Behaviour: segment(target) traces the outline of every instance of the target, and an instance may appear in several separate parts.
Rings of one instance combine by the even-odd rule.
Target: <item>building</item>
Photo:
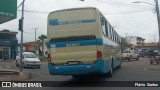
[[[128,36],[127,39],[127,43],[132,44],[134,46],[142,44],[145,42],[145,39],[141,37],[133,36]]]
[[[2,30],[4,31],[0,31],[0,59],[1,59],[5,56],[7,56],[9,58],[14,58],[16,57],[18,42],[16,36],[16,34],[19,32],[12,32],[8,30]],[[17,0],[0,0],[0,24],[7,22],[11,20],[16,19],[17,15]]]
[[[154,42],[150,43],[146,43],[137,45],[134,47],[139,51],[152,50],[158,50],[158,46],[157,43],[152,43]]]
[[[18,51],[18,41],[16,35],[17,34],[19,33],[17,32],[15,32],[7,30],[4,30],[0,31],[0,59],[4,58],[4,56],[6,56],[10,59],[12,59],[16,58],[16,55]]]
[[[34,52],[35,50],[35,41],[33,42],[29,42],[23,43],[23,50],[26,52]]]
[[[23,50],[26,52],[33,52],[36,53],[38,55],[42,56],[42,54],[45,55],[47,54],[47,50],[46,41],[45,39],[43,45],[40,46],[39,49],[36,50],[36,52],[35,51],[35,41],[31,42],[29,42],[23,43]],[[20,48],[19,46],[19,50],[20,52]],[[42,53],[42,51],[43,51],[43,52]]]

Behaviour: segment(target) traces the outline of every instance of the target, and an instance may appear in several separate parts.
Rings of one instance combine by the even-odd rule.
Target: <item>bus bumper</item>
[[[76,65],[64,66],[55,66],[50,63],[48,63],[48,69],[50,74],[53,75],[76,75],[87,74],[91,74],[96,73],[94,74],[101,73],[105,73],[109,72],[110,68],[110,63],[109,61],[111,60],[105,60],[107,61],[102,60],[98,60],[95,64],[80,65]]]

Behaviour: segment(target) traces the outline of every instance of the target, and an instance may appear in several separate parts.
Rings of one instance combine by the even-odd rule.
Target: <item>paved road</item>
[[[147,58],[142,58],[138,61],[134,61],[130,62],[126,61],[122,63],[122,67],[120,69],[116,69],[113,74],[113,77],[109,77],[101,79],[99,80],[106,81],[160,81],[160,65],[150,65],[149,63],[149,59]],[[71,76],[60,76],[62,75],[57,76],[53,76],[49,75],[47,67],[47,63],[43,63],[42,67],[40,68],[42,69],[26,69],[24,70],[28,70],[32,72],[37,72],[39,74],[38,77],[32,79],[30,80],[39,81],[68,81],[73,80]]]
[[[113,74],[113,77],[100,78],[99,80],[104,81],[160,81],[160,65],[150,65],[149,63],[149,59],[147,58],[142,58],[138,61],[133,61],[131,62],[125,61],[122,63],[122,67],[120,69],[116,69]],[[49,75],[47,67],[47,63],[45,62],[41,65],[43,66],[39,69],[33,68],[28,68],[23,70],[34,72],[34,78],[28,81],[73,81],[72,77],[70,76],[63,76],[59,75],[57,76],[53,76]],[[43,90],[41,89],[48,90],[54,89],[63,90],[68,90],[73,89],[80,90],[84,89],[83,90],[87,89],[86,90],[90,89],[95,90],[101,90],[105,89],[114,90],[136,90],[134,89],[141,90],[159,90],[159,88],[149,88],[142,87],[138,88],[124,87],[126,88],[121,87],[121,88],[116,87],[112,88],[104,87],[103,88],[99,87],[92,87],[88,88],[84,87],[67,87],[69,88],[64,87],[60,88],[56,87],[52,88],[42,88],[38,89],[37,87],[37,90]],[[13,63],[12,66],[17,69],[20,69],[18,68],[13,66]]]

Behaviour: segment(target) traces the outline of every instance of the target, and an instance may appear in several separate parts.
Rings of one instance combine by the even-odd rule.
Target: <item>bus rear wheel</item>
[[[112,77],[113,73],[113,59],[111,62],[110,70],[107,75],[108,77]]]
[[[80,79],[85,78],[85,75],[72,75],[72,78],[76,79]]]

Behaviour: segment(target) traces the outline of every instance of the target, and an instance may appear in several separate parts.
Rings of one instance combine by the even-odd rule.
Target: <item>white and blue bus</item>
[[[48,65],[49,73],[52,75],[71,75],[75,77],[80,75],[97,74],[107,74],[112,77],[112,72],[114,68],[122,66],[121,65],[121,51],[119,43],[120,43],[121,39],[121,38],[111,25],[98,9],[91,7],[86,7],[84,8],[77,8],[61,10],[56,11],[52,12],[48,15],[47,34],[48,50]]]

